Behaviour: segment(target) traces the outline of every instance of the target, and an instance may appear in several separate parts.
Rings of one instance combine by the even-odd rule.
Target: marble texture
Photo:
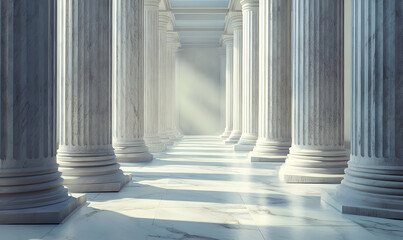
[[[144,139],[150,152],[155,153],[161,152],[166,150],[166,146],[162,142],[158,132],[159,130],[159,55],[159,37],[158,32],[159,16],[158,12],[160,0],[144,0],[145,7],[144,18],[144,59],[145,68],[144,66],[145,99],[144,97],[145,114]]]
[[[113,2],[113,23],[112,54],[112,117],[112,128],[113,146],[117,158],[119,162],[141,162],[150,161],[154,158],[148,151],[143,138],[144,136],[144,47],[143,31],[144,29],[144,0],[135,1],[127,0],[117,0]]]
[[[249,155],[251,161],[284,161],[289,151],[291,144],[291,110],[292,106],[291,101],[291,71],[289,71],[291,64],[291,0],[261,0],[259,7],[259,39],[259,66],[259,133],[259,137],[256,145],[253,150]]]
[[[234,151],[252,151],[256,143],[258,136],[258,126],[259,104],[259,0],[241,0],[243,20],[243,66],[242,109],[242,135],[238,143],[234,147]]]
[[[112,5],[110,0],[62,0],[57,4],[58,14],[58,71],[59,145],[57,153],[57,159],[60,166],[60,170],[63,174],[64,184],[73,192],[86,192],[119,191],[130,179],[131,175],[124,175],[117,161],[112,144],[112,109],[111,44],[112,35],[111,21]]]
[[[56,108],[55,49],[55,4],[51,1],[34,2],[30,1],[1,1],[0,6],[0,77],[0,220],[0,224],[23,224],[60,223],[69,215],[85,203],[85,196],[72,197],[64,185],[56,161]],[[4,238],[1,232],[0,238]]]
[[[353,0],[353,40],[352,117],[354,124],[352,125],[351,156],[341,185],[334,191],[324,193],[323,199],[342,212],[346,213],[378,217],[403,219],[403,114],[401,108],[403,104],[403,44],[401,40],[403,36],[403,1]]]
[[[234,51],[233,42],[233,35],[226,34],[222,36],[222,42],[225,49],[225,120],[226,126],[224,132],[219,136],[224,140],[229,138],[233,128],[233,70],[233,49]]]
[[[313,239],[374,240],[384,239],[395,240],[403,239],[403,222],[399,221],[341,214],[320,201],[320,191],[335,189],[335,184],[286,184],[279,181],[277,173],[280,163],[251,163],[244,152],[233,152],[232,147],[224,144],[218,136],[185,136],[182,141],[164,153],[157,154],[154,161],[146,163],[122,163],[122,167],[126,172],[134,174],[132,182],[118,193],[102,193],[90,195],[88,205],[82,208],[62,225],[26,226],[0,226],[1,237],[8,240],[32,239],[60,240],[64,239],[79,240],[100,239],[178,239],[251,240]]]
[[[284,181],[298,183],[339,183],[343,178],[344,170],[347,166],[348,156],[345,148],[344,129],[344,1],[324,0],[320,1],[302,0],[293,0],[292,24],[293,28],[292,57],[293,61],[292,68],[292,112],[292,146],[280,173]]]
[[[229,137],[225,142],[227,144],[237,144],[242,134],[242,88],[243,56],[243,27],[242,13],[237,11],[235,12],[230,12],[228,16],[229,18],[229,23],[233,29],[233,87],[233,128]]]

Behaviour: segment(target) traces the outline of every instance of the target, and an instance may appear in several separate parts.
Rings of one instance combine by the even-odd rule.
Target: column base
[[[143,140],[139,140],[129,141],[119,142],[119,140],[114,140],[114,144],[113,146],[115,150],[115,154],[118,161],[119,162],[128,163],[147,162],[151,161],[154,157],[147,151],[149,151],[145,144]]]
[[[82,184],[83,180],[79,178],[69,177],[63,177],[65,180],[65,185],[69,190],[70,192],[79,193],[103,192],[118,192],[132,179],[132,175],[130,174],[125,174],[120,180],[120,181],[113,182],[95,183],[83,183]]]
[[[280,169],[279,173],[280,179],[288,183],[312,183],[316,184],[321,183],[340,183],[344,175],[344,170],[347,166],[348,157],[345,150],[312,150],[293,148],[292,146],[285,162]]]
[[[242,134],[241,131],[233,130],[231,134],[228,139],[227,139],[223,142],[226,144],[236,144],[238,143],[240,139]]]
[[[224,133],[219,136],[222,140],[225,140],[229,138],[231,134],[231,131],[229,130],[225,130]]]
[[[322,192],[321,197],[322,200],[343,214],[348,214],[366,216],[373,217],[394,219],[398,219],[403,220],[403,205],[401,205],[400,209],[390,209],[388,206],[388,202],[383,198],[379,198],[380,204],[384,205],[384,207],[375,207],[366,205],[363,202],[353,201],[350,199],[338,196],[336,195],[337,190],[330,191],[326,191]]]
[[[384,165],[389,159],[352,156],[348,167],[345,171],[344,179],[339,186],[335,190],[322,193],[322,200],[326,202],[338,210],[343,213],[375,217],[397,219],[403,219],[403,166],[395,165]]]
[[[166,151],[167,149],[165,145],[166,144],[163,144],[159,136],[154,136],[152,137],[146,137],[144,138],[146,145],[148,148],[150,153],[160,153]]]
[[[249,134],[245,135],[242,135],[242,136],[239,141],[234,147],[234,151],[252,151],[256,145],[257,139],[257,137],[253,135]]]
[[[252,152],[249,153],[249,157],[250,161],[255,162],[284,162],[289,152],[289,149],[291,145],[291,141],[270,141],[263,139],[259,139],[257,143]]]
[[[83,194],[76,195],[76,194],[64,201],[59,203],[41,207],[23,209],[13,210],[0,210],[0,224],[57,224],[61,223],[86,203],[86,196]]]

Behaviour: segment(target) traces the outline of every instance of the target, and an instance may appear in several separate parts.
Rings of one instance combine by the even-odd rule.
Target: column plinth
[[[113,2],[113,41],[112,45],[113,69],[113,103],[113,145],[118,162],[145,162],[150,161],[154,158],[148,151],[143,139],[144,135],[144,40],[143,36],[144,22],[144,0],[135,1],[127,0],[117,0]]]
[[[252,151],[258,138],[258,124],[259,102],[259,0],[241,0],[243,20],[243,71],[242,104],[242,134],[240,140],[234,147],[234,151]]]
[[[284,161],[289,151],[291,144],[291,71],[289,71],[291,64],[291,0],[270,0],[260,2],[259,10],[260,10],[259,16],[260,20],[259,25],[260,29],[259,40],[260,45],[259,49],[260,55],[259,62],[260,66],[259,87],[259,138],[256,145],[253,150],[249,155],[250,161],[259,162]]]
[[[228,139],[224,141],[226,145],[227,144],[237,144],[242,134],[242,75],[243,69],[242,64],[243,60],[242,57],[243,53],[242,50],[243,46],[242,17],[242,12],[231,12],[229,21],[232,26],[233,30],[233,128],[230,135]]]
[[[158,132],[159,130],[159,62],[159,37],[158,33],[159,15],[158,13],[160,0],[144,0],[145,5],[144,22],[144,56],[145,62],[144,73],[145,95],[144,99],[145,111],[144,124],[145,122],[144,131],[144,139],[148,148],[151,153],[156,153],[165,151],[166,147],[162,142]]]
[[[56,84],[54,63],[55,49],[55,5],[53,1],[3,1],[0,5],[1,28],[0,33],[0,73],[1,77],[0,86],[0,224],[53,224],[60,223],[75,210],[86,202],[85,194],[72,197],[64,186],[56,161]]]
[[[353,12],[352,16],[353,22],[352,26],[354,30],[352,48],[352,104],[351,157],[342,182],[336,190],[323,193],[321,198],[343,213],[376,217],[399,219],[403,219],[403,114],[402,110],[403,102],[403,44],[401,40],[403,36],[403,3],[398,0],[392,1],[352,0]]]
[[[89,0],[83,1],[79,0],[69,1],[58,2],[58,20],[59,24],[58,39],[58,61],[59,125],[59,147],[57,157],[64,180],[64,184],[73,192],[94,192],[119,191],[131,179],[131,175],[124,175],[117,161],[112,144],[112,104],[111,51],[111,0]]]
[[[344,37],[344,1],[320,0],[320,7],[309,0],[293,0],[293,45],[292,51],[293,61],[292,79],[293,83],[292,98],[293,103],[292,122],[292,145],[285,163],[280,170],[280,177],[287,182],[294,183],[340,183],[343,177],[344,170],[347,165],[348,157],[345,149],[344,136],[344,51],[343,43]]]
[[[222,38],[223,45],[225,46],[225,55],[226,61],[225,65],[226,67],[225,76],[226,82],[225,87],[226,91],[226,105],[225,109],[226,113],[225,118],[226,126],[224,132],[219,136],[224,140],[229,138],[233,129],[233,58],[233,35],[223,35]]]

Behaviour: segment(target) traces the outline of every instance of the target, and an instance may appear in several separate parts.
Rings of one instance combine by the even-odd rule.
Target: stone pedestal
[[[144,24],[144,51],[145,64],[144,71],[145,95],[145,128],[144,139],[148,147],[150,152],[155,153],[161,152],[166,150],[166,146],[162,143],[158,134],[159,122],[159,87],[158,83],[159,79],[159,40],[158,29],[159,19],[158,12],[160,0],[144,0],[145,5]]]
[[[293,103],[292,124],[292,146],[285,163],[280,170],[280,177],[291,183],[340,183],[343,177],[344,170],[347,166],[348,157],[345,149],[344,138],[344,51],[343,43],[344,37],[343,31],[344,27],[344,1],[320,0],[320,8],[310,0],[293,0],[293,49],[293,82],[292,99]]]
[[[228,139],[224,141],[227,144],[236,144],[239,140],[242,134],[242,81],[243,61],[242,57],[243,53],[242,51],[243,45],[242,22],[242,12],[230,12],[230,23],[233,29],[233,128],[230,135]]]
[[[259,40],[260,45],[259,49],[260,55],[259,62],[260,66],[259,87],[259,137],[257,144],[249,155],[250,161],[260,161],[264,162],[279,161],[284,161],[289,151],[291,144],[291,73],[290,69],[291,63],[291,0],[264,0],[260,2],[259,25],[260,29]]]
[[[145,162],[150,161],[154,158],[148,151],[143,139],[144,133],[144,40],[143,36],[144,22],[144,0],[133,1],[131,0],[117,0],[113,2],[113,23],[112,60],[113,67],[112,70],[113,91],[112,95],[113,125],[112,131],[115,153],[119,162]]]
[[[73,198],[64,186],[56,161],[56,104],[55,53],[55,1],[2,1],[0,5],[0,20],[1,24],[0,37],[0,73],[1,77],[0,86],[0,224],[51,224],[60,223],[75,210],[86,202],[85,194]]]
[[[173,141],[170,137],[170,122],[172,113],[170,106],[170,82],[171,76],[169,73],[170,69],[168,69],[169,65],[168,53],[167,32],[167,28],[171,21],[171,13],[166,11],[159,11],[159,22],[158,27],[159,31],[159,78],[158,82],[159,86],[159,102],[158,109],[159,113],[158,132],[162,142],[164,144],[167,146],[173,146]]]
[[[233,60],[234,62],[233,53],[233,35],[223,35],[222,40],[223,44],[225,47],[226,56],[225,71],[225,89],[226,101],[225,99],[226,104],[225,109],[226,113],[225,118],[226,126],[224,132],[220,137],[224,140],[228,139],[233,129]]]
[[[351,158],[346,169],[344,179],[335,191],[325,192],[321,198],[343,213],[388,218],[403,219],[403,76],[403,44],[401,40],[403,36],[403,2],[398,0],[386,1],[364,0],[353,0],[353,39],[352,48],[353,52],[352,105],[352,125]]]
[[[243,119],[242,124],[242,135],[237,145],[233,146],[235,151],[252,151],[256,143],[258,136],[258,122],[259,100],[259,0],[241,0],[243,19],[243,90],[242,97],[243,101],[242,114]]]
[[[63,0],[58,3],[58,73],[59,129],[59,146],[57,158],[60,165],[60,170],[63,174],[64,184],[73,192],[94,192],[119,191],[132,177],[123,174],[117,161],[112,144],[112,106],[111,49],[111,9],[112,5],[110,0]]]

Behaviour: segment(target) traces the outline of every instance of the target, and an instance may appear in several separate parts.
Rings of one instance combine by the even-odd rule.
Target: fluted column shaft
[[[225,140],[228,139],[233,129],[233,48],[234,50],[233,43],[233,35],[223,35],[223,44],[225,47],[225,53],[226,51],[225,59],[226,63],[225,64],[225,77],[226,81],[225,88],[226,101],[225,112],[225,118],[226,125],[224,133],[220,137]]]
[[[165,145],[169,146],[173,144],[173,141],[169,137],[170,116],[171,112],[169,106],[169,99],[170,89],[169,83],[171,77],[169,74],[170,69],[168,69],[168,52],[167,33],[167,29],[168,25],[171,20],[168,12],[164,11],[160,11],[159,16],[159,78],[158,82],[159,86],[159,105],[158,109],[159,113],[159,121],[158,125],[159,133],[161,140]]]
[[[113,21],[112,58],[113,104],[113,120],[113,127],[112,131],[113,135],[113,146],[119,162],[143,162],[152,160],[152,156],[148,151],[143,139],[144,135],[144,40],[143,36],[144,24],[144,0],[133,1],[131,0],[117,0],[113,2]]]
[[[242,124],[242,135],[238,144],[233,147],[237,151],[252,151],[255,145],[258,135],[258,122],[259,100],[259,0],[241,0],[243,20],[243,87],[242,100],[243,98],[242,111],[242,115],[243,119]]]
[[[158,134],[159,128],[159,34],[158,32],[159,16],[158,12],[160,0],[144,0],[145,2],[144,27],[144,47],[145,51],[144,55],[145,61],[144,73],[145,93],[145,135],[144,137],[146,144],[151,152],[155,153],[164,151],[166,149]]]
[[[60,124],[58,159],[64,179],[64,183],[72,192],[86,192],[119,191],[124,184],[128,182],[129,177],[124,175],[117,161],[112,144],[112,133],[111,88],[112,84],[111,71],[111,28],[111,9],[112,5],[110,0],[64,0],[58,2],[58,20],[59,24],[58,37],[58,93],[60,114],[59,118]]]
[[[260,13],[259,15],[260,21],[259,25],[260,29],[259,40],[260,45],[259,50],[260,54],[259,61],[259,138],[256,146],[250,154],[251,161],[284,161],[291,145],[291,71],[289,71],[291,64],[291,0],[261,0],[259,5]]]
[[[330,183],[340,183],[348,158],[346,154],[344,142],[344,59],[344,21],[344,1],[324,0],[320,1],[300,0],[293,0],[293,47],[292,51],[293,57],[293,87],[292,98],[293,102],[292,125],[292,146],[285,164],[280,171],[280,175],[287,182]]]
[[[233,129],[229,138],[224,142],[227,144],[236,144],[239,140],[242,134],[242,87],[243,57],[243,37],[242,14],[239,12],[233,12],[230,20],[233,30],[233,93]]]
[[[181,137],[176,126],[176,67],[176,61],[178,49],[180,46],[178,39],[178,33],[170,31],[167,36],[168,49],[167,68],[167,77],[168,81],[167,92],[168,113],[168,134],[169,138],[173,141],[178,141]]]
[[[56,162],[56,114],[55,43],[55,1],[1,1],[0,6],[0,106],[0,224],[22,224],[59,223],[78,206],[85,202],[85,197],[76,199],[68,195],[68,191],[63,185],[63,181]]]
[[[344,213],[379,217],[403,219],[403,79],[403,42],[403,2],[399,0],[386,1],[374,0],[352,0],[352,20],[353,24],[352,49],[353,53],[352,62],[352,122],[351,157],[342,182],[336,191],[324,195],[324,199]]]

